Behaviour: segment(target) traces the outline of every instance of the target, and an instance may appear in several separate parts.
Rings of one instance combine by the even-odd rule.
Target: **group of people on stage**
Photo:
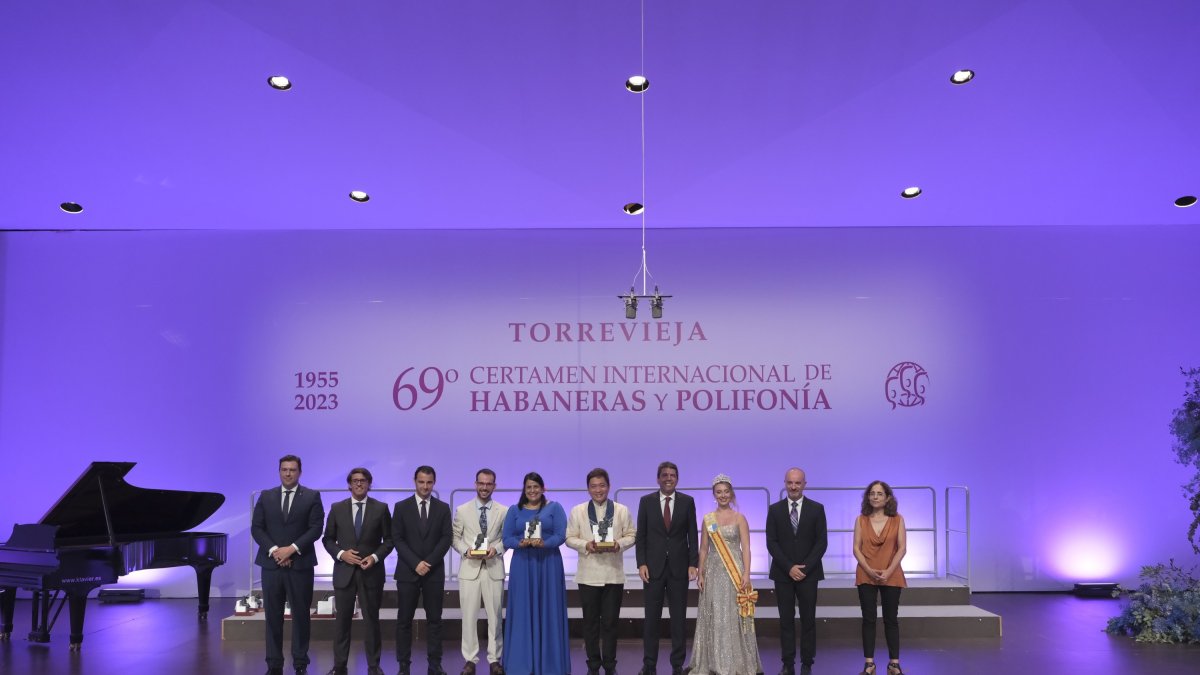
[[[367,468],[353,468],[346,477],[351,497],[333,504],[326,519],[319,492],[300,486],[301,459],[289,454],[279,460],[280,486],[262,492],[253,512],[252,535],[260,547],[255,561],[262,569],[268,675],[283,673],[283,603],[292,606],[292,662],[297,674],[307,674],[309,631],[317,539],[335,560],[333,579],[336,620],[333,675],[346,673],[355,600],[362,613],[369,675],[381,675],[379,610],[385,584],[384,561],[394,550],[398,607],[395,649],[400,675],[410,675],[413,620],[418,603],[425,609],[427,675],[446,675],[442,665],[442,606],[446,577],[444,560],[451,546],[462,557],[458,577],[462,625],[463,675],[475,675],[480,663],[477,614],[482,605],[486,615],[488,675],[564,675],[571,672],[565,574],[560,548],[565,544],[579,553],[575,579],[580,595],[588,675],[615,675],[617,629],[624,587],[623,552],[633,547],[643,591],[645,613],[641,675],[655,675],[659,651],[659,627],[664,601],[669,607],[672,675],[756,675],[762,672],[753,621],[757,594],[750,581],[751,554],[747,519],[737,511],[733,479],[722,473],[711,481],[716,508],[698,522],[694,498],[677,491],[678,466],[663,461],[657,469],[658,490],[641,498],[635,523],[626,506],[610,500],[608,471],[598,467],[586,475],[590,499],[566,512],[560,504],[546,499],[543,477],[533,471],[525,475],[518,504],[510,508],[495,502],[496,472],[485,468],[475,474],[475,497],[455,510],[432,495],[437,473],[428,465],[414,472],[415,493],[393,507],[368,496],[373,478]],[[782,675],[795,675],[796,618],[799,613],[801,675],[811,673],[816,649],[815,624],[818,582],[824,578],[821,560],[827,548],[827,524],[823,505],[804,496],[806,473],[795,467],[785,473],[786,498],[769,505],[765,536],[780,621]],[[900,675],[898,605],[905,579],[900,564],[906,552],[906,530],[891,487],[880,480],[867,486],[853,531],[857,586],[862,610],[863,674],[873,675],[877,604],[881,597],[890,675]],[[687,593],[693,579],[700,592],[691,663],[685,670]],[[504,552],[512,549],[504,622],[500,610],[505,583]]]

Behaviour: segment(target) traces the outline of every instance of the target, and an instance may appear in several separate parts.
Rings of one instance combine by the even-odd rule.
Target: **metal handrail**
[[[739,496],[747,492],[757,493],[761,491],[765,496],[765,502],[768,507],[772,498],[769,488],[758,486],[737,486],[736,491]],[[648,493],[659,492],[659,486],[641,487],[622,487],[614,491],[614,495],[623,492],[633,492]],[[687,494],[695,491],[700,492],[711,492],[712,486],[700,486],[698,487],[677,487],[676,489]],[[761,533],[765,535],[766,529],[765,528],[749,528],[749,534]],[[769,574],[769,565],[766,572],[758,572],[750,571],[750,576],[764,576]],[[638,574],[632,573],[626,573],[626,578],[635,578]]]
[[[970,530],[970,495],[967,486],[948,486],[944,494],[945,542],[945,576],[961,579],[969,586],[971,573]],[[910,574],[938,575],[937,496],[933,486],[893,486],[894,491],[907,490],[929,491],[932,527],[906,527],[909,532],[932,532],[933,569],[905,570]],[[951,537],[957,533],[965,536],[966,575],[954,570],[952,564]],[[964,522],[960,528],[953,525],[951,517],[952,511],[950,498],[952,491],[962,491],[964,498]],[[651,493],[659,490],[658,486],[632,486],[613,489],[610,494],[612,500],[620,502],[624,493]],[[253,563],[258,545],[250,536],[250,592],[261,585],[261,579],[256,579],[257,566]],[[771,490],[760,486],[738,486],[739,497],[748,493],[764,495],[764,501],[768,509],[771,502]],[[833,492],[862,491],[865,487],[809,487],[806,492]],[[447,573],[452,578],[456,578],[460,562],[451,549],[447,554]],[[461,493],[475,494],[474,488],[456,488],[450,491],[448,503],[452,512],[456,509],[456,502]],[[416,492],[413,488],[380,488],[371,488],[371,493],[383,493],[408,495]],[[710,486],[678,487],[684,493],[709,492]],[[545,491],[549,493],[587,493],[586,488],[565,488]],[[840,535],[853,534],[853,528],[831,528],[827,532]],[[257,490],[250,493],[251,515],[262,490]],[[346,488],[315,489],[321,493],[346,493]],[[497,488],[494,493],[521,493],[521,488]],[[854,570],[846,571],[826,571],[830,575],[852,575]],[[764,576],[769,574],[769,564],[765,572],[750,571],[751,576]],[[750,528],[749,533],[765,535],[764,528]],[[331,572],[314,575],[323,579],[332,577]],[[786,489],[780,489],[778,499],[786,497]],[[626,572],[626,578],[636,578],[636,572]],[[441,498],[435,489],[433,496]]]
[[[461,563],[458,556],[450,554],[454,552],[452,548],[448,554],[447,571],[448,577],[457,579],[457,570]],[[474,496],[476,492],[474,488],[456,488],[450,492],[450,498],[449,503],[452,513],[456,513],[456,506],[455,502],[456,496],[460,493],[469,493]],[[588,492],[587,488],[565,488],[561,489],[545,490],[545,494],[560,493],[571,493]],[[493,495],[497,493],[523,493],[523,488],[498,488],[493,491]]]
[[[905,527],[907,532],[927,532],[932,533],[933,551],[933,569],[905,569],[905,574],[917,574],[938,576],[937,521],[936,489],[932,486],[891,486],[893,491],[908,490],[928,491],[930,498],[930,511],[933,523],[931,527],[910,527],[906,521]],[[805,492],[828,492],[865,491],[867,485],[859,487],[817,487],[809,486],[805,488]],[[853,528],[831,528],[826,532],[840,534],[853,534]],[[837,575],[852,575],[856,573],[855,568],[848,571],[826,571],[826,574]],[[779,498],[783,499],[786,495],[786,489],[780,489]]]
[[[968,486],[947,486],[945,490],[944,506],[945,510],[946,566],[946,576],[962,579],[966,585],[970,587],[971,570],[970,519],[970,494]],[[965,535],[965,550],[966,568],[965,575],[953,571],[951,555],[951,534],[961,534]],[[964,512],[963,516],[964,522],[963,529],[957,529],[952,525],[950,491],[961,491],[963,495]]]
[[[249,539],[250,554],[249,558],[250,574],[249,593],[253,592],[256,587],[255,573],[258,568],[255,561],[258,544],[251,535]],[[392,493],[415,494],[415,488],[376,488],[372,487],[369,492],[373,493],[380,492]],[[264,490],[255,490],[250,493],[251,519],[259,496]],[[309,488],[319,493],[344,493],[348,492],[347,488],[325,488],[321,489]],[[332,578],[332,573],[324,573],[318,574],[314,573],[314,577],[325,578]],[[431,494],[435,497],[440,498],[438,491],[434,490]],[[323,550],[323,547],[318,545],[317,550]],[[256,584],[261,586],[261,577]]]

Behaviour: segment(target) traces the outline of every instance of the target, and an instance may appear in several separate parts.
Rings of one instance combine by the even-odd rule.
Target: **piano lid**
[[[223,504],[225,497],[218,493],[151,489],[132,486],[123,477],[135,466],[135,462],[93,462],[40,520],[41,524],[58,526],[57,540],[60,544],[77,540],[109,540],[103,504],[107,504],[113,531],[118,542],[154,535],[183,532],[192,529],[208,518]]]

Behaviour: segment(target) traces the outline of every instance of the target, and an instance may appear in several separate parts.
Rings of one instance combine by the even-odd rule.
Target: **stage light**
[[[651,299],[652,318],[657,319],[661,319],[663,315],[663,310],[664,300],[662,295],[661,295],[657,286],[655,286],[654,296]]]
[[[1174,203],[1177,207],[1184,208],[1192,206],[1197,203],[1197,196],[1187,195],[1176,199]]]
[[[1072,591],[1075,596],[1082,598],[1113,598],[1115,592],[1119,589],[1119,584],[1112,582],[1089,582],[1085,583],[1075,583]]]
[[[82,212],[83,208],[80,204],[72,202],[64,202],[60,204],[60,209],[65,212],[74,214]]]
[[[963,70],[959,70],[953,73],[950,80],[953,84],[958,85],[964,84],[970,81],[974,78],[975,74],[974,70],[965,69]]]
[[[622,296],[617,296],[624,300],[625,310],[625,315],[626,319],[635,319],[638,305],[638,298],[635,289],[631,287],[628,295]]]
[[[904,189],[900,194],[903,198],[907,199],[911,199],[917,197],[922,194],[923,191],[921,187],[913,186]]]
[[[353,190],[349,193],[349,197],[354,201],[362,203],[369,201],[370,197],[365,191],[357,190]]]
[[[644,205],[636,202],[631,202],[623,205],[623,210],[626,214],[633,215],[640,215],[644,210]]]
[[[293,85],[287,77],[280,75],[270,76],[267,81],[272,88],[283,91],[289,90]]]
[[[646,77],[639,75],[634,75],[627,79],[624,86],[631,92],[636,93],[641,93],[647,90],[649,85],[648,79]]]

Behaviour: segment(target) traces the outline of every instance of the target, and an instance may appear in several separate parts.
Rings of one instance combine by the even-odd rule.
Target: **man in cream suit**
[[[502,534],[507,508],[494,502],[491,497],[496,485],[496,476],[492,470],[485,468],[477,471],[475,485],[477,497],[457,508],[452,527],[453,533],[452,546],[462,557],[458,575],[460,603],[462,614],[462,652],[465,662],[462,675],[475,675],[479,649],[477,615],[481,600],[486,612],[487,623],[489,675],[500,675],[504,673],[501,663],[503,632],[501,621],[501,605],[505,575]]]
[[[607,675],[615,675],[617,629],[625,580],[622,552],[635,544],[635,529],[628,508],[608,499],[610,482],[606,469],[596,468],[587,474],[587,488],[592,499],[571,509],[566,532],[566,544],[579,553],[575,579],[580,592],[583,615],[583,634],[587,659],[588,675],[598,675],[602,666]]]

